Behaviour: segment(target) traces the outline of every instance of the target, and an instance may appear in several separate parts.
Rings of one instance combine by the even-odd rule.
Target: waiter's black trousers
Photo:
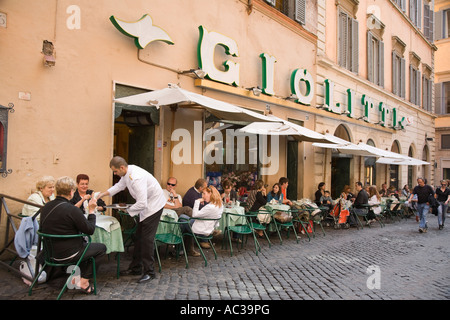
[[[148,217],[138,223],[136,235],[136,240],[134,248],[133,259],[128,269],[130,269],[141,272],[143,266],[143,273],[146,274],[155,275],[154,266],[154,240],[160,219],[163,209],[162,207],[160,210]]]

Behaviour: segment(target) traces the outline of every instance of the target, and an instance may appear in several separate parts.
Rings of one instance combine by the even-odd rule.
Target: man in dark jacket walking
[[[409,201],[417,201],[417,209],[419,217],[419,232],[422,233],[427,232],[427,224],[426,217],[428,212],[430,208],[430,196],[434,198],[434,191],[432,187],[426,184],[424,178],[418,178],[417,180],[418,184],[413,190],[410,196]],[[413,200],[414,195],[417,195],[417,200]]]

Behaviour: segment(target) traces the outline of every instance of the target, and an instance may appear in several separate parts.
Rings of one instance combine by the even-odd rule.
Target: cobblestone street
[[[413,219],[387,223],[383,229],[378,224],[359,230],[353,228],[345,230],[335,230],[330,227],[325,228],[326,237],[319,231],[310,243],[303,234],[298,244],[292,235],[280,244],[275,233],[271,236],[272,244],[270,249],[266,240],[261,240],[262,250],[256,257],[251,240],[240,252],[236,249],[232,258],[228,250],[221,250],[221,236],[216,240],[218,259],[214,260],[213,251],[207,250],[208,264],[205,268],[202,257],[189,257],[189,269],[184,269],[184,258],[177,261],[173,258],[163,260],[162,271],[155,280],[142,284],[136,283],[138,276],[115,278],[116,261],[112,257],[99,268],[97,295],[87,296],[70,290],[63,295],[62,300],[256,300],[330,300],[437,300],[450,299],[450,234],[448,227],[438,231],[436,216],[428,215],[429,231],[420,235],[417,222]],[[40,285],[28,297],[28,288],[21,279],[2,268],[0,272],[0,299],[39,300],[54,300],[61,287],[49,284]],[[130,254],[122,254],[121,270],[128,266]],[[378,270],[378,274],[369,272],[371,266]]]

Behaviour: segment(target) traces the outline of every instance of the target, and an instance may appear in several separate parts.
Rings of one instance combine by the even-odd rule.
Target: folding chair
[[[32,290],[34,286],[37,282],[41,274],[44,270],[46,266],[59,267],[66,267],[74,265],[74,261],[64,263],[54,259],[54,253],[53,240],[59,239],[60,240],[73,238],[77,238],[86,237],[88,241],[80,257],[77,261],[74,268],[72,270],[70,275],[64,285],[57,298],[58,301],[66,289],[71,282],[74,275],[79,269],[79,265],[83,260],[84,256],[88,249],[91,243],[91,239],[89,235],[85,234],[66,235],[62,235],[46,234],[39,231],[37,232],[42,242],[43,246],[44,264],[42,268],[37,275],[31,285],[29,291],[29,296],[33,295],[32,294]],[[96,296],[96,286],[97,288],[96,278],[95,258],[91,257],[88,259],[92,260],[93,267],[93,271],[94,293]]]

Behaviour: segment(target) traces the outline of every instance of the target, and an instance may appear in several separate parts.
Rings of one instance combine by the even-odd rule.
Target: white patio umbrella
[[[382,164],[402,165],[420,166],[421,165],[429,165],[430,163],[428,162],[413,158],[404,156],[404,158],[403,159],[395,158],[387,158],[383,157],[377,160],[376,162]]]
[[[337,137],[329,134],[325,134],[326,139],[333,143],[313,143],[312,145],[316,147],[324,148],[333,149],[340,153],[371,157],[376,157],[377,155],[370,151],[358,145]]]
[[[225,119],[233,121],[245,121],[249,122],[258,121],[274,121],[261,114],[218,100],[182,89],[175,85],[169,85],[169,87],[163,89],[116,99],[114,101],[121,104],[140,106],[153,106],[158,108],[162,106],[167,106],[176,104],[189,106],[193,104],[202,106],[212,114],[221,119]]]
[[[289,135],[295,138],[300,141],[315,142],[325,142],[329,140],[323,135],[314,131],[291,122],[271,115],[265,116],[267,117],[271,122],[254,122],[240,129],[241,132],[248,133],[267,135]]]

